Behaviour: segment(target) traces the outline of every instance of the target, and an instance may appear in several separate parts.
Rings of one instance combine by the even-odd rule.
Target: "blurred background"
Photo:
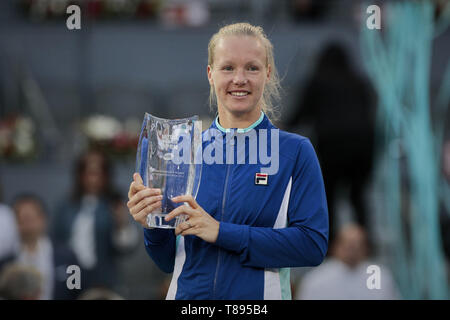
[[[276,64],[282,80],[282,98],[277,104],[279,118],[272,121],[279,127],[309,137],[317,151],[325,182],[330,216],[330,242],[327,260],[318,268],[291,268],[291,286],[294,299],[449,299],[450,219],[450,132],[448,127],[450,94],[450,3],[445,0],[414,1],[298,0],[78,0],[5,0],[0,2],[0,293],[5,299],[161,299],[165,297],[171,276],[160,271],[145,252],[142,230],[129,217],[126,205],[128,187],[134,171],[137,140],[144,112],[167,118],[180,118],[198,114],[206,129],[216,114],[208,106],[209,85],[206,74],[208,40],[222,25],[243,21],[262,26],[273,44]],[[66,289],[66,265],[79,264],[82,269],[82,293],[69,295]],[[72,3],[81,7],[81,30],[68,30],[66,9]],[[366,22],[372,13],[365,10],[374,3],[381,8],[381,29],[368,29]],[[381,288],[368,289],[368,265],[380,266]]]

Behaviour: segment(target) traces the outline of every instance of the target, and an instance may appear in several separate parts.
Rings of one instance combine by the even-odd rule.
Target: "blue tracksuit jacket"
[[[328,233],[328,213],[324,185],[319,163],[312,145],[308,139],[299,135],[279,130],[279,169],[277,173],[268,176],[267,185],[255,184],[255,174],[261,172],[263,167],[260,163],[250,164],[248,142],[244,151],[246,162],[242,164],[226,164],[226,133],[216,119],[210,127],[223,135],[223,163],[203,164],[201,182],[196,199],[200,206],[220,223],[219,233],[216,243],[211,244],[195,236],[176,237],[173,230],[159,229],[144,229],[145,246],[149,255],[162,270],[169,273],[173,271],[173,278],[166,299],[291,299],[289,267],[317,266],[322,262],[327,251]],[[260,119],[250,127],[257,132],[261,129],[267,129],[270,137],[270,129],[277,129],[262,112]],[[216,140],[212,138],[207,129],[203,134],[203,150]],[[236,141],[233,145],[235,161],[239,152]],[[235,133],[232,140],[244,130],[230,130]]]

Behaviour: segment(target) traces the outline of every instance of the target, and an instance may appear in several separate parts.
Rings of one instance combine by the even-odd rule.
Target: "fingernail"
[[[161,195],[159,196],[158,197],[159,200],[163,199],[163,196]]]

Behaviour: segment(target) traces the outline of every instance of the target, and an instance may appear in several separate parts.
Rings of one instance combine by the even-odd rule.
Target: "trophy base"
[[[182,214],[167,222],[164,218],[169,214],[164,212],[162,213],[150,213],[147,217],[147,226],[151,228],[173,229],[174,229],[180,224],[186,221],[187,215]]]

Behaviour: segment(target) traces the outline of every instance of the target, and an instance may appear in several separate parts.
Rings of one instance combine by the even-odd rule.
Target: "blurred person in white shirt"
[[[327,259],[323,264],[305,274],[300,280],[297,286],[295,300],[391,300],[400,298],[394,281],[390,271],[384,266],[369,260],[369,252],[366,232],[363,228],[355,224],[348,224],[341,228],[331,248],[331,257]],[[368,267],[372,265],[378,267],[380,279],[379,286],[373,287],[368,285],[369,277],[377,276]]]
[[[38,299],[45,300],[58,299],[68,300],[75,299],[80,291],[68,289],[66,282],[68,276],[66,271],[69,265],[79,265],[75,255],[68,247],[57,243],[51,240],[46,229],[48,224],[46,207],[43,201],[38,197],[32,194],[21,194],[15,198],[13,206],[19,234],[20,242],[20,247],[14,259],[15,262],[23,266],[35,267],[42,277],[42,284],[41,293]]]
[[[2,265],[9,261],[17,252],[19,247],[19,240],[16,222],[13,211],[9,207],[5,205],[0,203],[0,269],[2,269]]]

